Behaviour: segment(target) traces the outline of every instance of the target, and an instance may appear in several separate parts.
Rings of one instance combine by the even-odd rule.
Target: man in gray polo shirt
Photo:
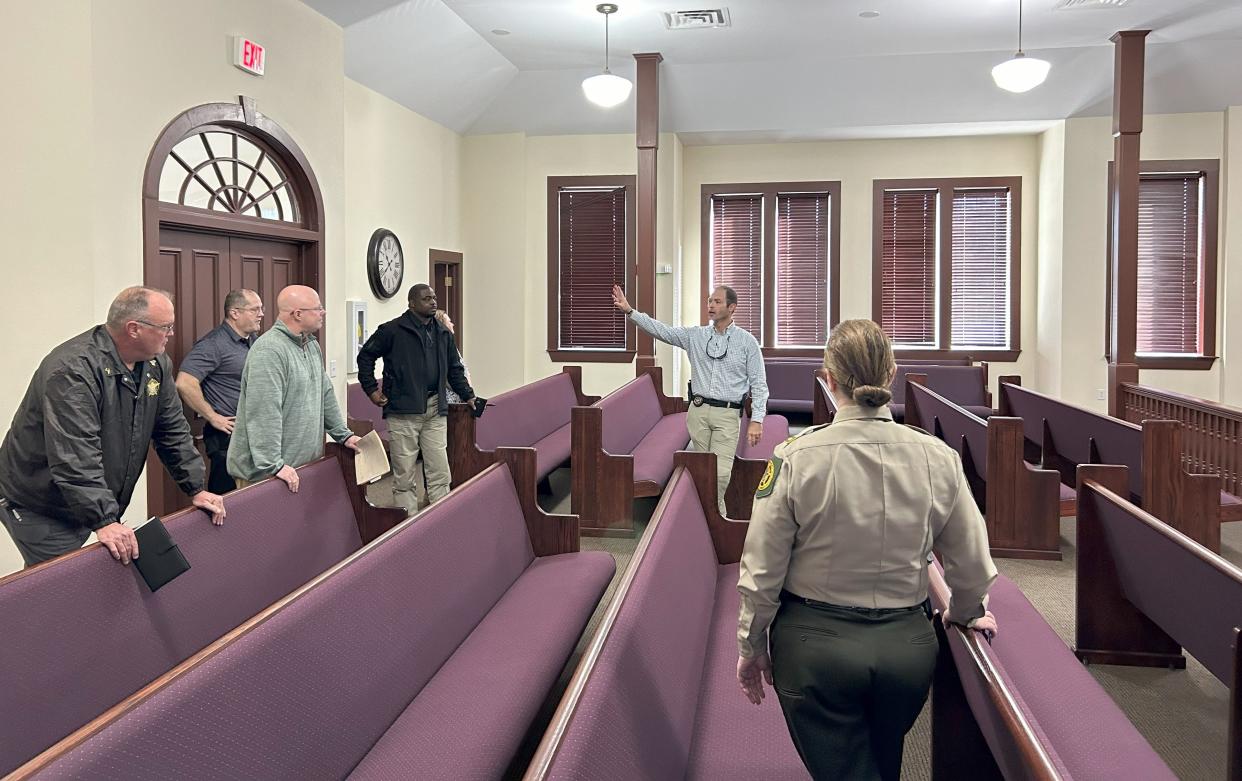
[[[184,403],[204,418],[203,438],[210,469],[207,490],[222,495],[236,488],[235,480],[228,474],[226,462],[230,438],[233,431],[244,363],[262,323],[264,312],[262,301],[253,290],[240,289],[230,291],[224,299],[224,321],[199,339],[184,359],[176,379],[176,387]]]

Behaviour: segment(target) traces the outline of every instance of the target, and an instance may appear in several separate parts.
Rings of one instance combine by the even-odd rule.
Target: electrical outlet
[[[329,359],[329,377],[334,379],[337,375],[337,363],[336,359]]]
[[[1105,389],[1097,389],[1096,395],[1098,400],[1102,401],[1106,399]]]

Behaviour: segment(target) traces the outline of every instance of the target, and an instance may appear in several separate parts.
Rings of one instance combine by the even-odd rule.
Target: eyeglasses
[[[717,360],[721,360],[726,356],[732,333],[731,330],[724,340],[723,350],[719,351],[720,339],[718,333],[714,333],[710,336],[706,346],[706,351],[707,357]],[[715,354],[712,346],[714,345],[719,354]]]
[[[158,324],[143,320],[137,320],[136,322],[158,330],[163,331],[166,335],[170,335],[175,332],[175,323],[171,323],[163,325]]]
[[[299,308],[292,311],[297,312],[302,312],[306,311],[315,312],[325,312],[326,308],[322,306],[317,307],[309,308]]]

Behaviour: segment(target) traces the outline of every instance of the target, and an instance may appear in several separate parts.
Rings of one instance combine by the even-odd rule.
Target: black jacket
[[[426,412],[427,388],[434,383],[438,389],[438,415],[447,415],[446,387],[450,386],[464,400],[472,398],[474,393],[467,380],[465,370],[451,334],[433,317],[431,324],[437,348],[436,377],[424,376],[423,344],[417,330],[421,328],[414,314],[407,310],[403,315],[380,326],[361,349],[357,358],[359,382],[368,396],[379,387],[374,376],[375,360],[384,359],[383,390],[389,401],[382,414],[421,414]]]
[[[190,496],[204,489],[205,477],[203,462],[193,445],[191,434],[175,384],[171,361],[164,353],[147,362],[138,386],[117,353],[114,341],[102,324],[56,347],[39,365],[0,448],[0,493],[19,507],[27,507],[37,513],[95,529],[119,520],[129,503],[151,444],[181,489]]]

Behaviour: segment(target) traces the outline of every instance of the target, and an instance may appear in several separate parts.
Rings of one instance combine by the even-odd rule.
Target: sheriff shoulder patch
[[[755,496],[757,498],[763,498],[769,496],[772,492],[784,460],[774,455],[768,462],[767,466],[758,486]]]

